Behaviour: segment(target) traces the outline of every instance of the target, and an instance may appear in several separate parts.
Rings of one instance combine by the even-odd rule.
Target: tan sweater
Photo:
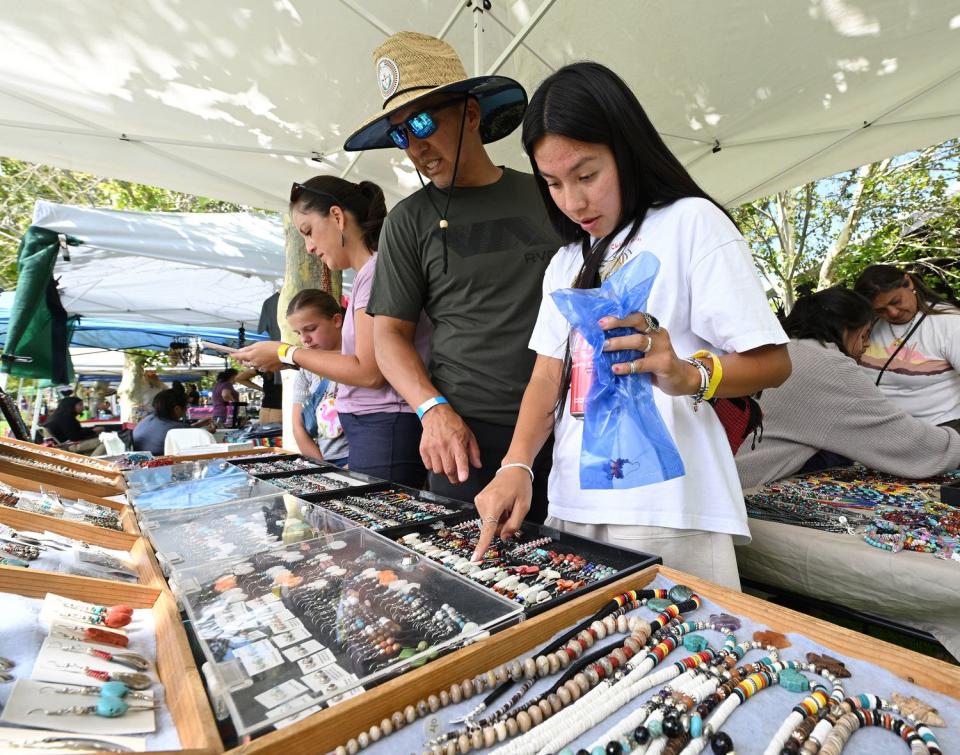
[[[883,472],[907,478],[924,478],[960,467],[960,434],[950,429],[932,425],[908,415],[883,395],[853,359],[846,356],[833,344],[822,345],[816,339],[791,340],[788,347],[793,367],[791,375],[781,387],[764,391],[760,400],[764,415],[762,440],[753,450],[749,440],[742,445],[735,458],[741,483],[744,489],[754,488],[797,472],[812,455],[821,450],[831,451]]]

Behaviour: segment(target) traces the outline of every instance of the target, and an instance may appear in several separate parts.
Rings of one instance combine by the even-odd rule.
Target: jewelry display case
[[[142,530],[149,540],[165,573],[169,574],[200,564],[233,560],[284,545],[315,539],[324,534],[341,532],[356,527],[354,523],[286,493],[248,499],[185,510],[168,510],[158,512],[143,524]]]
[[[177,571],[171,582],[187,614],[209,665],[208,683],[214,695],[222,697],[239,735],[256,733],[304,711],[315,711],[324,701],[344,699],[369,686],[413,668],[519,620],[522,611],[512,603],[439,568],[435,564],[368,530],[356,529],[260,553],[239,561],[210,563]]]
[[[190,509],[284,492],[270,483],[256,479],[239,468],[221,460],[208,460],[187,462],[170,466],[137,470],[128,474],[128,498],[134,506],[138,518],[144,522],[163,511]]]
[[[312,493],[321,493],[333,491],[360,491],[368,489],[383,482],[379,478],[337,467],[333,465],[324,464],[307,468],[252,474],[257,479],[266,481],[290,493],[300,496]],[[249,465],[242,467],[245,471],[249,470]]]
[[[608,717],[607,687],[604,651],[625,644],[617,613],[605,631],[592,620],[618,594],[658,587],[654,600],[631,604],[629,616],[659,622],[675,643],[655,652],[650,646],[635,658],[663,655],[651,676],[692,667],[683,660],[700,647],[722,654],[725,627],[754,652],[741,662],[751,667],[778,648],[780,669],[792,664],[828,693],[837,676],[819,678],[835,661],[853,672],[843,694],[889,706],[862,719],[881,723],[851,737],[843,753],[906,752],[930,732],[925,752],[952,752],[960,747],[960,669],[653,563],[657,558],[611,547],[535,525],[524,525],[520,539],[494,545],[479,569],[503,568],[505,575],[492,584],[472,578],[470,527],[478,522],[468,507],[437,522],[418,522],[387,531],[389,538],[331,512],[323,503],[346,496],[341,489],[298,498],[246,473],[247,464],[213,459],[133,472],[128,496],[139,507],[143,534],[123,504],[75,490],[67,474],[44,480],[0,476],[27,491],[43,488],[109,505],[128,519],[132,531],[121,532],[0,506],[0,525],[56,533],[127,553],[137,569],[137,584],[0,565],[0,592],[42,599],[48,592],[103,605],[150,609],[155,618],[158,672],[182,748],[190,752],[221,752],[223,735],[236,753],[357,752],[385,755],[401,752],[557,752],[634,747],[635,730],[607,742],[602,739],[628,717],[669,698],[670,705],[687,706],[683,691],[653,689]],[[785,671],[769,692],[744,688],[742,705],[723,727],[743,755],[762,752],[805,694],[789,687],[798,680]],[[587,704],[551,699],[548,691],[566,667],[555,670],[545,643],[580,641],[562,639],[586,620],[594,638],[570,653],[571,671],[582,661],[600,674]],[[517,600],[519,591],[536,583],[535,573],[521,566],[565,570],[576,586],[532,605]],[[514,666],[522,670],[515,686],[485,709],[478,705]],[[517,744],[531,703],[544,711],[531,730],[542,744]],[[374,496],[399,487],[382,482],[350,491],[349,496]],[[695,607],[664,589],[683,584],[699,596]],[[583,716],[590,727],[562,746],[556,736],[580,725]],[[946,722],[946,728],[924,728],[909,714]],[[681,600],[683,619],[674,618],[662,604]],[[510,561],[524,545],[534,557],[528,564]],[[418,491],[405,491],[426,502],[455,503]],[[218,731],[212,711],[231,720]],[[650,729],[663,750],[663,726]],[[686,735],[692,733],[689,716],[678,719]],[[439,535],[463,525],[460,539]],[[914,740],[909,747],[886,727]],[[251,495],[262,485],[270,486],[268,495]],[[664,751],[680,751],[673,739]],[[165,580],[156,550],[169,574]]]

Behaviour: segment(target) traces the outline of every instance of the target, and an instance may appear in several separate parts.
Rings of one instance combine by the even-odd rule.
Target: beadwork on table
[[[957,480],[960,471],[923,480],[903,480],[857,466],[794,477],[772,483],[745,497],[748,515],[752,518],[862,537],[869,546],[893,552],[908,550],[930,553],[944,559],[960,561],[960,510],[939,501],[941,484]]]
[[[860,689],[863,661],[852,664],[823,652],[804,652],[793,645],[797,638],[766,630],[743,633],[736,618],[703,605],[699,597],[676,586],[657,589],[638,589],[615,596],[601,609],[538,650],[430,694],[390,714],[366,730],[355,733],[335,750],[336,755],[350,755],[369,748],[371,755],[421,751],[426,755],[458,755],[480,751],[501,755],[556,753],[560,755],[624,755],[628,753],[691,755],[708,750],[716,755],[762,753],[766,755],[833,754],[845,751],[939,755],[942,720],[927,701],[888,689]],[[441,721],[427,729],[412,725],[428,717]],[[670,600],[663,612],[651,608],[652,601]],[[860,734],[859,730],[877,727],[886,731]],[[908,685],[888,675],[901,688]]]

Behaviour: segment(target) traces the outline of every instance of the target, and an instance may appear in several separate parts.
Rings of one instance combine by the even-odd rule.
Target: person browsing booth
[[[375,280],[366,311],[373,316],[376,359],[385,377],[417,412],[424,425],[420,449],[433,492],[469,501],[494,477],[504,461],[535,355],[526,346],[537,315],[544,271],[559,244],[532,176],[495,165],[484,146],[510,135],[520,123],[527,103],[526,93],[516,81],[502,76],[468,77],[455,51],[440,39],[413,32],[400,32],[387,39],[373,54],[382,107],[345,141],[346,151],[402,148],[420,177],[422,188],[394,207],[387,217],[380,238]],[[551,452],[549,443],[526,470],[534,481],[534,499],[530,519],[542,521],[546,511],[546,488]],[[435,325],[430,363],[425,366],[414,348],[415,328],[422,309]]]

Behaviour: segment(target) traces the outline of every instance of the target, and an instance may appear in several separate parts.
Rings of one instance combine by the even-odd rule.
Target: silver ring
[[[646,334],[647,342],[646,348],[642,350],[647,353],[652,349],[653,343],[652,335]]]
[[[484,526],[492,524],[496,524],[500,521],[498,516],[491,515],[482,518],[482,523]]]
[[[661,329],[657,318],[645,312],[641,312],[641,314],[644,319],[646,327],[645,330],[646,333],[658,333]]]
[[[637,374],[637,367],[636,360],[630,362],[630,374],[634,375]]]

